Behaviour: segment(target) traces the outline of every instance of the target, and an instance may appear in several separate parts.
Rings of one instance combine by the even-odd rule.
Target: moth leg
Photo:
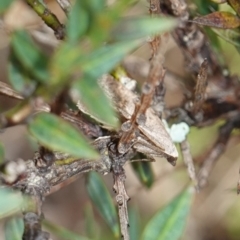
[[[132,159],[128,161],[132,163],[137,162],[155,162],[155,159],[149,158],[140,158],[138,159]]]

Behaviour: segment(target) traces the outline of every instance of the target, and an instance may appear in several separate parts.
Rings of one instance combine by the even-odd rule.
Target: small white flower
[[[174,143],[180,143],[186,139],[186,137],[190,130],[189,126],[184,122],[179,123],[177,124],[173,124],[170,129],[168,125],[168,124],[164,119],[163,121],[164,125]]]

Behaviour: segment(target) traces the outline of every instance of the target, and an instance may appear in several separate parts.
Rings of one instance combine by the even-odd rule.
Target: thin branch
[[[121,236],[122,234],[123,240],[130,240],[129,235],[128,229],[129,227],[129,222],[127,204],[128,200],[130,199],[126,192],[124,183],[126,178],[124,171],[120,173],[115,173],[113,174],[114,180],[114,184],[113,188],[117,195],[116,194],[116,199],[118,207],[118,211],[120,222]]]
[[[239,170],[239,178],[237,184],[237,194],[240,194],[240,168]]]
[[[79,112],[75,113],[75,112],[68,110],[63,112],[62,112],[60,116],[69,122],[73,123],[76,127],[80,129],[82,133],[90,138],[97,138],[103,136],[103,132],[99,125],[90,122]]]
[[[22,96],[17,92],[12,89],[8,84],[1,82],[0,83],[0,95],[2,95],[12,98],[22,100],[23,98],[23,96]]]
[[[200,67],[200,68],[199,72],[197,76],[197,84],[196,84],[194,97],[193,106],[191,110],[191,111],[195,116],[200,110],[205,100],[205,94],[207,86],[207,76],[208,76],[207,72],[208,66],[208,62],[205,58]]]
[[[225,90],[225,86],[227,86],[232,79],[224,75],[223,70],[225,66],[222,66],[218,58],[215,53],[211,49],[211,47],[207,40],[207,38],[197,25],[192,23],[188,22],[190,14],[185,0],[161,0],[161,8],[163,12],[174,16],[180,18],[181,22],[178,28],[173,31],[173,36],[175,40],[180,47],[184,55],[186,61],[186,65],[190,73],[194,73],[195,78],[198,73],[200,67],[205,58],[208,60],[209,68],[208,67],[209,75],[209,80],[214,82],[215,81],[217,85],[221,86],[222,90]]]
[[[190,179],[191,179],[196,190],[198,193],[198,181],[196,175],[195,169],[192,157],[190,150],[190,146],[187,140],[184,140],[184,141],[180,143],[181,153],[182,151],[183,160],[185,164],[187,167],[188,172]]]
[[[53,47],[53,48],[58,46],[60,41],[55,38],[54,35],[52,35],[49,33],[45,31],[43,31],[37,30],[33,30],[31,31],[30,32],[30,33],[33,37],[34,38],[39,42],[43,44],[48,46]],[[47,26],[45,25],[44,24],[43,29],[44,30],[45,26],[47,29]]]
[[[105,154],[106,149],[110,139],[109,137],[103,137],[94,141],[92,144],[102,155],[102,156],[98,161],[80,159],[71,157],[65,153],[54,152],[54,156],[55,160],[51,165],[44,164],[44,160],[38,152],[35,155],[34,159],[26,161],[26,171],[25,176],[16,183],[13,187],[25,189],[27,185],[28,186],[34,186],[40,189],[43,196],[49,193],[51,187],[57,185],[63,181],[79,174],[91,171],[95,171],[100,173],[104,175],[110,173],[111,163],[109,159]]]
[[[43,218],[42,205],[44,200],[44,196],[41,191],[41,189],[34,185],[28,185],[23,189],[23,193],[29,197],[30,198],[27,202],[27,203],[24,207],[23,212],[24,218],[23,216],[24,224],[24,230],[22,238],[24,240],[34,240],[38,239],[49,240],[50,238],[50,234],[46,232],[42,231],[42,222]]]
[[[23,101],[15,107],[8,111],[3,114],[0,114],[0,129],[1,129],[17,125],[23,123],[31,113],[32,113],[33,109],[32,105],[27,101],[29,100],[25,100]]]
[[[69,0],[55,0],[57,1],[59,5],[65,13],[67,16],[71,8],[71,4],[70,4]]]
[[[239,126],[240,117],[238,113],[234,118],[230,119],[221,127],[219,132],[219,136],[212,149],[206,158],[201,167],[199,171],[198,176],[199,187],[200,189],[206,186],[208,178],[213,167],[216,162],[224,152],[226,148],[226,146],[230,138],[231,133],[234,128]]]
[[[47,8],[37,0],[26,0],[26,1],[31,8],[35,11],[50,28],[54,31],[56,38],[60,40],[64,39],[65,35],[65,29],[64,25],[62,25],[56,16]]]
[[[141,125],[145,123],[146,119],[145,114],[147,110],[151,105],[154,96],[156,92],[154,91],[158,85],[158,92],[164,93],[163,86],[163,79],[165,74],[165,70],[163,67],[164,58],[163,54],[166,47],[166,43],[168,39],[168,34],[164,34],[161,37],[156,35],[150,43],[152,50],[152,57],[150,61],[150,67],[147,80],[142,87],[142,93],[140,102],[135,105],[135,109],[133,115],[132,115],[129,123],[128,130],[124,131],[120,139],[118,148],[119,152],[124,153],[131,146],[134,141],[136,129],[137,129],[137,125]],[[151,0],[150,3],[150,11],[151,15],[159,15],[160,11],[159,1],[155,0]],[[155,105],[159,104],[155,102]],[[161,115],[161,112],[157,114]]]
[[[41,224],[42,220],[40,216],[33,212],[26,212],[28,213],[24,213],[24,219],[23,217],[24,223],[24,232],[22,238],[22,240],[35,240],[39,239],[44,240],[50,240],[50,234],[44,231],[42,231],[42,227]]]

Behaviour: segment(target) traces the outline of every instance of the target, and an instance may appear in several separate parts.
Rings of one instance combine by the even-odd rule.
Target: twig
[[[232,80],[223,75],[223,66],[219,63],[217,58],[214,53],[211,49],[206,37],[202,31],[195,24],[188,22],[189,18],[189,14],[186,2],[185,0],[161,0],[161,8],[163,12],[174,16],[180,18],[181,23],[177,29],[173,32],[173,36],[175,40],[180,47],[185,57],[186,63],[188,70],[196,76],[202,63],[205,58],[208,60],[209,67],[208,69],[209,73],[210,81],[217,81],[218,86],[222,86],[222,90],[224,90],[225,86]]]
[[[153,104],[152,102],[152,107],[161,119],[164,108],[164,98],[166,90],[165,89],[163,84],[164,78],[166,72],[164,68],[163,67],[164,60],[163,55],[164,54],[166,50],[166,46],[169,39],[169,34],[167,33],[163,33],[165,34],[154,36],[152,40],[149,42],[152,52],[152,56],[150,62],[150,69],[148,78],[150,79],[154,79],[154,78],[158,79],[158,80],[155,85],[155,91],[153,97],[152,95]],[[150,7],[149,9],[151,16],[155,17],[159,17],[161,13],[160,2],[159,0],[150,0]]]
[[[46,195],[50,193],[52,188],[65,180],[68,180],[82,173],[92,171],[96,171],[102,174],[106,174],[110,172],[111,166],[111,162],[106,154],[106,149],[110,139],[109,137],[104,137],[94,141],[93,146],[99,151],[102,156],[98,161],[89,160],[73,159],[69,162],[65,163],[63,159],[69,158],[69,155],[64,153],[57,153],[50,152],[55,161],[47,162],[41,158],[41,154],[37,152],[33,160],[29,160],[25,162],[25,172],[21,174],[21,178],[11,184],[7,183],[14,188],[19,189],[33,200],[26,208],[24,214],[24,229],[23,240],[34,240],[38,239],[49,240],[49,234],[42,231],[41,226],[42,216],[43,218],[42,209],[42,204]],[[43,149],[44,152],[47,149]]]
[[[23,98],[19,93],[15,91],[8,85],[2,82],[0,82],[0,95],[8,96],[8,97],[17,99],[22,100]]]
[[[103,136],[103,132],[101,128],[96,124],[89,122],[80,112],[76,113],[72,112],[74,111],[67,110],[67,111],[62,112],[60,116],[64,119],[72,123],[78,128],[79,128],[84,135],[88,136],[88,138],[97,138]]]
[[[44,199],[41,193],[37,187],[33,186],[26,186],[26,187],[23,192],[29,196],[32,201],[28,201],[28,205],[24,211],[23,215],[25,216],[23,217],[24,223],[24,230],[22,238],[24,240],[37,240],[35,239],[49,240],[50,238],[50,234],[46,232],[42,231],[42,228],[41,223],[43,219],[42,207],[42,203]]]
[[[24,223],[24,232],[22,238],[22,240],[35,240],[39,239],[44,240],[49,240],[50,238],[50,234],[44,231],[42,231],[41,223],[42,219],[36,213],[32,212],[28,212],[24,214],[24,219],[23,217]]]
[[[0,114],[0,129],[10,127],[24,122],[26,119],[31,113],[33,109],[33,108],[29,102],[27,101],[29,100],[25,100],[19,104],[18,105],[7,112],[3,114]]]
[[[207,76],[208,76],[207,72],[208,66],[208,62],[205,58],[200,67],[200,68],[199,72],[197,76],[197,83],[195,89],[193,105],[191,111],[194,115],[198,113],[202,107],[203,104],[205,100],[205,94],[207,86]]]
[[[116,199],[118,207],[118,211],[120,222],[121,236],[122,234],[123,240],[129,240],[129,234],[128,230],[129,224],[128,214],[127,205],[128,200],[130,199],[126,192],[124,184],[126,177],[124,171],[124,170],[120,173],[114,173],[113,176],[114,180],[114,184],[113,188],[117,195],[116,194]]]
[[[239,125],[240,117],[238,113],[234,118],[230,119],[221,127],[219,132],[219,136],[212,149],[206,158],[204,162],[199,171],[198,176],[199,187],[200,189],[206,186],[208,178],[213,167],[216,162],[225,150],[226,148],[227,143],[230,137],[232,131],[235,127],[239,127]]]
[[[31,7],[43,20],[50,28],[52,28],[55,34],[56,38],[60,40],[64,39],[65,35],[65,29],[64,25],[62,25],[56,16],[48,9],[42,4],[38,1],[40,0],[26,0],[26,1]]]
[[[80,159],[71,157],[65,153],[61,153],[55,152],[54,155],[55,161],[51,166],[44,165],[44,161],[39,153],[36,154],[33,160],[26,161],[26,172],[25,177],[18,181],[14,186],[14,187],[22,189],[27,187],[25,186],[34,186],[40,189],[43,196],[47,194],[50,191],[51,187],[56,185],[67,179],[77,175],[85,172],[94,171],[98,172],[102,174],[106,174],[110,172],[111,163],[108,157],[102,154],[106,152],[107,145],[110,141],[110,137],[103,137],[96,140],[91,144],[103,155],[98,161]]]
[[[162,92],[163,84],[163,79],[165,74],[165,70],[163,67],[164,57],[163,55],[165,47],[166,47],[164,43],[168,40],[168,34],[164,34],[163,37],[157,36],[156,35],[150,43],[152,50],[152,57],[150,61],[150,67],[147,80],[142,87],[142,93],[140,103],[136,103],[134,112],[130,120],[128,130],[124,131],[119,141],[118,150],[120,153],[124,153],[131,146],[134,141],[137,129],[137,125],[143,125],[146,120],[146,113],[147,109],[151,106],[152,101],[155,94],[155,90],[157,86],[159,87],[158,91]],[[155,0],[151,0],[150,3],[150,12],[153,16],[153,14],[159,14],[160,10],[159,1]],[[157,114],[161,115],[161,111]],[[159,104],[155,102],[155,105]]]
[[[237,194],[240,194],[240,168],[239,170],[239,178],[237,184]]]
[[[54,35],[49,35],[51,34],[46,32],[46,31],[35,30],[31,30],[33,31],[30,31],[30,33],[33,37],[34,38],[39,42],[43,44],[48,46],[53,47],[53,48],[58,46],[60,41],[55,38]],[[45,24],[43,27],[43,30],[44,30],[44,27],[48,28],[47,27]]]
[[[55,0],[57,1],[59,5],[65,13],[67,15],[69,12],[71,8],[71,4],[70,4],[69,0]]]
[[[196,190],[198,193],[198,181],[196,175],[195,169],[192,157],[190,150],[190,148],[189,144],[187,140],[184,140],[184,141],[180,143],[181,153],[182,151],[183,160],[185,164],[187,167],[188,172],[190,179],[191,179]]]

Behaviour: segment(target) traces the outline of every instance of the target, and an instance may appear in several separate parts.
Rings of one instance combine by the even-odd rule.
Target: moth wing
[[[141,124],[138,126],[140,131],[156,146],[163,150],[162,151],[163,155],[168,156],[166,157],[173,160],[178,158],[178,153],[176,147],[172,141],[170,136],[166,130],[163,123],[162,122],[158,116],[154,113],[153,109],[149,108],[148,108],[145,114],[146,114],[146,119],[145,123]]]
[[[106,74],[106,75],[101,76],[103,77],[99,80],[100,85],[104,91],[107,96],[109,97],[117,111],[126,119],[130,119],[133,114],[135,109],[135,105],[136,101],[139,101],[137,95],[128,89],[122,84],[116,80],[111,76]]]

